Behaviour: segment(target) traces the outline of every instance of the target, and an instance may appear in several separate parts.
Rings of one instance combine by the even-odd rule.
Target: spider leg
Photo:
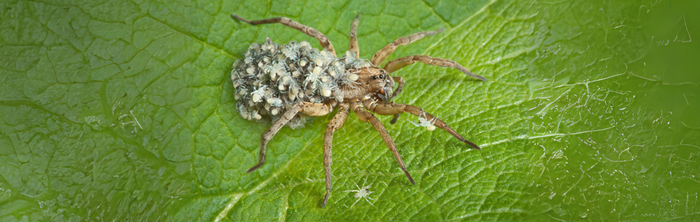
[[[414,63],[417,61],[430,65],[442,66],[443,67],[455,68],[470,76],[477,78],[483,81],[487,81],[487,79],[481,76],[472,73],[468,70],[458,63],[451,60],[444,59],[440,58],[436,58],[424,55],[414,55],[410,56],[403,57],[389,61],[384,67],[385,70],[390,73],[402,68],[406,66]]]
[[[452,135],[459,140],[469,145],[478,150],[482,149],[475,144],[465,139],[441,120],[435,117],[431,114],[423,111],[422,108],[417,107],[412,105],[402,104],[391,102],[378,102],[366,100],[369,101],[365,103],[365,107],[369,110],[377,114],[382,115],[394,115],[398,113],[402,113],[407,112],[416,116],[425,115],[427,120],[432,122],[434,121],[434,125],[446,131]]]
[[[231,14],[231,17],[238,20],[248,23],[252,25],[264,24],[273,23],[279,23],[289,27],[293,28],[302,32],[314,38],[318,39],[323,49],[329,51],[334,56],[336,56],[335,51],[329,39],[325,35],[314,28],[307,26],[295,21],[285,17],[281,17],[271,18],[259,20],[250,21],[243,18],[235,14]]]
[[[456,68],[464,73],[468,75],[479,79],[483,81],[487,81],[487,79],[481,76],[472,73],[458,63],[450,60],[439,58],[432,57],[424,55],[413,55],[409,56],[403,57],[389,61],[384,67],[385,70],[390,73],[402,68],[406,66],[414,63],[417,61],[430,65],[442,66],[443,67]]]
[[[356,37],[357,29],[357,28],[359,24],[359,18],[360,14],[358,13],[356,17],[354,19],[351,25],[350,37],[349,50],[355,53],[355,56],[358,60],[360,56],[359,51],[359,45],[357,41],[357,35]]]
[[[405,82],[403,78],[399,76],[393,76],[392,79],[396,82],[398,82],[398,86],[391,98],[393,99],[393,98],[397,96],[401,93],[403,88],[405,84]],[[400,113],[396,113],[390,122],[390,124],[395,124],[397,121],[400,115]]]
[[[337,114],[333,118],[328,125],[326,131],[324,138],[324,167],[326,187],[326,193],[321,207],[325,207],[326,204],[332,189],[331,184],[331,175],[332,153],[332,143],[333,135],[334,131],[338,129],[343,126],[347,118],[348,114],[348,110],[347,105],[341,105],[339,110]]]
[[[368,199],[374,200],[370,197],[368,196],[366,196],[365,199],[368,203],[374,207],[374,206]]]
[[[390,43],[375,53],[371,59],[371,63],[376,66],[380,66],[386,59],[389,55],[395,51],[398,46],[402,45],[406,45],[428,36],[437,34],[438,33],[444,31],[444,27],[435,31],[427,31],[415,33],[407,36],[401,37]]]
[[[358,202],[363,198],[359,198],[351,205],[350,209],[351,208]]]
[[[380,134],[385,143],[394,155],[398,162],[401,168],[404,172],[412,184],[415,185],[415,183],[409,172],[406,169],[405,165],[398,152],[396,146],[394,142],[379,119],[376,118],[373,114],[366,110],[364,108],[360,102],[354,102],[352,105],[353,109],[356,113],[358,118],[363,121],[370,122],[371,124]]]
[[[265,156],[266,152],[267,144],[281,128],[293,118],[297,113],[301,112],[307,115],[312,116],[320,116],[325,115],[331,111],[332,111],[332,107],[330,105],[319,103],[314,103],[304,102],[293,106],[286,111],[267,131],[262,134],[261,139],[261,145],[259,163],[248,170],[247,169],[247,173],[254,171],[260,167],[265,163]]]
[[[422,126],[419,124],[421,122],[417,123],[416,123],[410,120],[407,120],[415,126],[418,127]],[[395,116],[397,115],[399,114],[395,114]]]

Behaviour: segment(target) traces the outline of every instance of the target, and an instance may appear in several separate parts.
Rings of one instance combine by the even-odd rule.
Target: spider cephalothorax
[[[262,135],[259,163],[247,171],[252,172],[264,164],[267,143],[285,124],[293,128],[302,127],[309,117],[327,115],[337,108],[338,112],[328,125],[324,139],[324,164],[326,184],[326,195],[321,206],[325,206],[331,191],[331,152],[333,132],[342,126],[351,110],[355,112],[360,120],[368,122],[376,129],[397,160],[401,168],[412,184],[415,184],[400,156],[393,141],[380,121],[372,113],[382,115],[393,115],[392,124],[396,122],[400,114],[406,112],[419,117],[422,126],[434,126],[445,130],[459,140],[468,144],[476,149],[481,149],[476,145],[466,140],[441,120],[415,106],[391,102],[391,99],[401,93],[405,81],[399,76],[389,76],[393,72],[417,61],[427,64],[455,68],[466,74],[486,81],[484,77],[473,74],[456,62],[449,60],[422,55],[416,55],[399,58],[386,63],[383,68],[378,68],[399,45],[405,45],[427,36],[436,34],[444,30],[421,32],[400,38],[389,44],[376,53],[371,60],[360,59],[356,33],[359,22],[359,14],[354,20],[351,27],[349,51],[342,57],[338,58],[332,45],[328,38],[317,30],[284,17],[250,21],[233,14],[233,18],[254,25],[270,23],[280,23],[303,32],[319,40],[323,50],[313,49],[308,42],[291,42],[285,45],[274,43],[268,37],[264,44],[252,44],[243,59],[234,62],[231,77],[235,89],[236,107],[241,116],[249,120],[270,120],[274,124]]]

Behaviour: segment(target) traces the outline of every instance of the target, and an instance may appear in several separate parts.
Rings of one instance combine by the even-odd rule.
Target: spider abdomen
[[[311,47],[308,42],[293,42],[283,45],[272,42],[268,37],[264,44],[253,43],[245,54],[245,57],[234,62],[231,73],[231,77],[235,91],[236,106],[237,110],[242,117],[249,120],[268,121],[275,121],[290,107],[301,102],[322,103],[327,103],[332,101],[343,102],[343,92],[341,86],[355,83],[357,77],[347,71],[370,65],[366,60],[356,59],[354,54],[348,53],[343,57],[337,58],[326,50],[320,51]],[[311,118],[301,113],[295,116],[288,124],[292,129],[302,127]]]

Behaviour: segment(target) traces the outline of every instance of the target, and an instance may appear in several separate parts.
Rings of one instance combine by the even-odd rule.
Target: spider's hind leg
[[[287,110],[268,130],[263,133],[261,137],[260,154],[259,160],[258,164],[246,171],[249,173],[256,170],[260,167],[265,163],[265,159],[267,144],[281,128],[289,122],[301,109],[301,105],[296,105]]]

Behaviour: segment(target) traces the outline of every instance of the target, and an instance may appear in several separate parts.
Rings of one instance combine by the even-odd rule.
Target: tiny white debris
[[[351,74],[348,78],[352,81],[356,81],[358,79],[358,75],[354,74]]]
[[[143,128],[136,117],[131,110],[129,111],[132,116],[139,127],[140,129],[144,129]]]

